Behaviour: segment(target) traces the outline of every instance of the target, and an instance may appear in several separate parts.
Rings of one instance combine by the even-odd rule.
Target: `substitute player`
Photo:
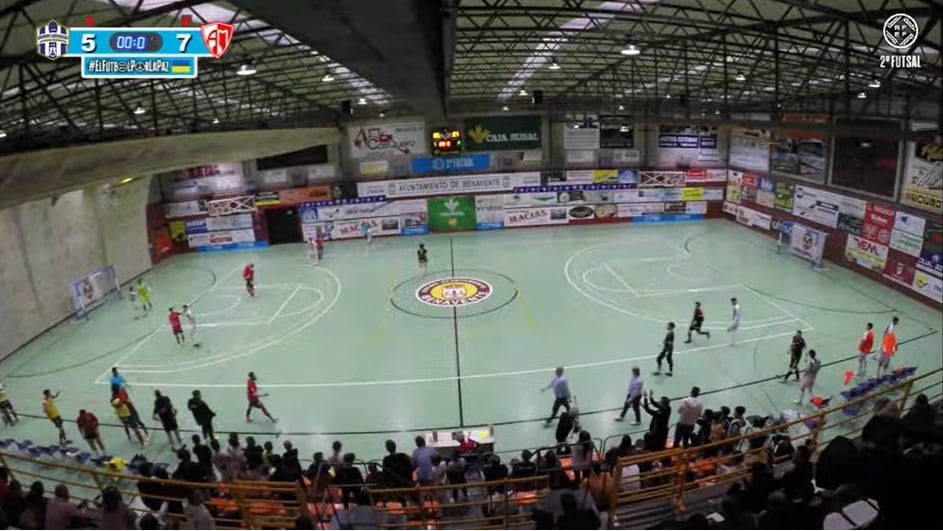
[[[116,397],[110,402],[113,408],[120,421],[127,431],[133,431],[142,449],[147,447],[147,440],[139,429],[138,425],[133,422],[132,415],[127,403]]]
[[[6,395],[4,386],[0,383],[0,414],[2,414],[3,421],[5,425],[10,426],[18,422],[19,418],[13,407],[12,403]]]
[[[797,330],[793,337],[789,348],[790,358],[789,366],[787,372],[783,378],[782,382],[786,383],[790,375],[794,373],[797,383],[800,379],[799,367],[802,357],[802,355],[806,347],[806,343],[803,337],[801,330]]]
[[[182,308],[182,315],[186,318],[189,325],[189,332],[192,340],[195,335],[196,329],[196,320],[189,306],[185,304]]]
[[[811,398],[816,377],[821,367],[821,362],[817,359],[815,350],[811,348],[808,352],[808,362],[803,375],[802,383],[800,387],[800,394],[796,404],[802,404],[804,397],[805,391],[808,390]]]
[[[308,256],[310,260],[316,264],[318,263],[319,259],[315,238],[309,238],[308,243]]]
[[[417,255],[419,267],[422,272],[426,274],[428,267],[428,255],[427,250],[424,246],[424,244],[419,244]]]
[[[323,260],[324,248],[324,241],[321,235],[320,231],[316,234],[315,243],[316,257],[317,261]]]
[[[255,282],[254,264],[251,263],[246,265],[243,271],[243,278],[245,282],[247,292],[251,297],[255,297],[255,293],[254,280]]]
[[[881,376],[882,373],[888,371],[891,360],[897,351],[898,345],[896,339],[896,334],[893,330],[893,327],[888,327],[890,331],[884,334],[882,340],[880,357],[878,363],[877,376]],[[895,316],[894,320],[896,325],[897,318]]]
[[[181,314],[175,311],[173,307],[169,308],[168,320],[169,322],[178,347],[179,349],[185,341],[185,339],[180,319]]]
[[[704,314],[701,308],[701,302],[695,302],[695,307],[691,323],[689,327],[687,340],[685,342],[686,344],[692,342],[692,332],[697,332],[698,335],[706,335],[709,340],[710,336],[710,331],[702,331],[702,327],[704,320]]]
[[[741,319],[741,309],[739,304],[737,298],[731,298],[732,314],[731,323],[727,330],[730,334],[730,345],[736,345],[736,334],[739,328]]]
[[[866,366],[867,356],[873,352],[874,338],[873,327],[873,323],[867,322],[865,330],[858,346],[858,359],[859,367],[857,373],[860,376],[865,374],[866,370]]]
[[[672,376],[673,370],[673,348],[675,336],[674,334],[675,324],[674,322],[669,322],[666,329],[667,331],[663,341],[662,350],[656,359],[657,365],[657,370],[653,373],[656,375],[661,375],[662,364],[663,360],[667,359],[668,366],[668,370],[665,374],[668,376]]]
[[[372,241],[373,237],[371,225],[367,221],[361,222],[361,233],[365,240],[369,250],[372,246]]]
[[[63,427],[63,421],[57,407],[55,401],[59,396],[59,392],[52,394],[48,388],[43,391],[42,409],[45,415],[54,425],[58,429],[59,442],[62,447],[72,442],[67,437]]]
[[[140,309],[138,305],[137,297],[137,293],[134,286],[128,286],[128,299],[131,305],[135,320],[140,317],[139,313]]]
[[[94,414],[83,409],[81,409],[77,418],[76,423],[79,431],[82,436],[87,442],[92,451],[99,455],[106,455],[106,451],[99,432],[99,422],[97,418]]]
[[[277,422],[277,419],[272,417],[261,401],[260,398],[268,395],[260,395],[257,384],[257,378],[254,372],[248,372],[247,389],[248,406],[246,412],[246,422],[252,422],[251,415],[252,409],[260,409],[265,416],[272,422]]]
[[[150,288],[144,283],[143,279],[138,279],[136,290],[141,307],[145,315],[152,309],[151,295]]]

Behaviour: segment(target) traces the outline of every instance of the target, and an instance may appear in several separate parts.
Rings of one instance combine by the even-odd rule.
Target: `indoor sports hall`
[[[897,315],[900,350],[895,363],[925,371],[940,367],[939,312],[829,263],[822,270],[777,249],[775,241],[720,219],[704,223],[539,229],[377,239],[369,250],[363,240],[328,243],[323,261],[313,265],[303,245],[285,245],[255,252],[185,255],[167,261],[143,277],[151,285],[155,311],[142,319],[127,300],[115,300],[92,312],[87,321],[65,323],[45,334],[0,365],[10,398],[27,418],[14,428],[18,437],[53,441],[56,432],[37,410],[42,388],[61,392],[60,409],[70,411],[84,408],[100,414],[111,452],[131,455],[138,447],[122,437],[108,409],[110,368],[117,365],[145,417],[155,388],[174,399],[186,435],[200,431],[183,406],[196,388],[217,414],[216,430],[292,441],[306,457],[338,440],[364,460],[383,457],[383,440],[390,438],[409,450],[415,435],[464,427],[494,428],[495,449],[510,458],[525,448],[554,444],[553,430],[543,426],[554,398],[540,390],[549,383],[556,365],[564,365],[585,429],[600,440],[626,432],[641,434],[645,429],[615,422],[634,365],[641,368],[649,390],[680,399],[695,385],[708,392],[711,403],[745,406],[750,413],[765,415],[796,408],[798,384],[775,381],[787,370],[790,338],[799,329],[824,364],[814,395],[828,398],[844,388],[844,372],[857,369],[856,347],[866,321],[880,330]],[[426,282],[452,277],[484,280],[493,292],[479,303],[454,309],[423,304],[416,293]],[[177,349],[165,318],[165,308],[190,303],[197,321],[196,337]],[[249,370],[257,374],[267,408],[279,419],[274,425],[255,411],[253,423],[245,422],[245,381]],[[678,323],[673,377],[651,375],[668,321]],[[692,344],[683,343],[695,300],[702,303],[711,337],[695,336]],[[174,461],[163,433],[155,432],[145,453],[153,460]],[[739,299],[744,317],[736,344],[729,345],[730,297]],[[240,275],[247,262],[256,264],[256,298],[248,297]],[[429,249],[430,265],[425,274],[418,269],[414,251],[421,242]]]

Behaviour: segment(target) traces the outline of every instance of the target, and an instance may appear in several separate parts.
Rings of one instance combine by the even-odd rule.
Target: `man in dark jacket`
[[[654,402],[653,392],[649,390],[649,395],[643,400],[643,407],[652,418],[649,429],[652,436],[653,447],[656,451],[665,449],[668,437],[670,416],[671,415],[670,400],[666,397],[662,397],[658,403]]]
[[[193,390],[192,397],[188,402],[188,408],[191,412],[195,421],[201,428],[204,439],[209,440],[215,438],[213,426],[213,421],[215,414],[203,400],[199,390]]]
[[[393,487],[409,487],[413,485],[412,476],[413,467],[410,457],[404,453],[398,452],[395,442],[391,440],[387,440],[385,445],[388,455],[383,458],[382,465],[383,469],[386,473],[387,477],[391,482]]]

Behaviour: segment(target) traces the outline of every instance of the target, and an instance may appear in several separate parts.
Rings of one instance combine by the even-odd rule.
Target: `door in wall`
[[[300,222],[296,208],[282,208],[280,209],[269,209],[265,210],[265,216],[268,228],[269,239],[269,243],[273,245],[285,243],[301,243],[303,239]]]

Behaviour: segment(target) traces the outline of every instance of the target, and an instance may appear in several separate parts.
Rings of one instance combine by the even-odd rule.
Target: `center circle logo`
[[[478,303],[488,298],[493,292],[492,286],[483,280],[467,277],[438,279],[424,284],[417,289],[416,298],[420,301],[431,306],[448,307],[466,306]]]

